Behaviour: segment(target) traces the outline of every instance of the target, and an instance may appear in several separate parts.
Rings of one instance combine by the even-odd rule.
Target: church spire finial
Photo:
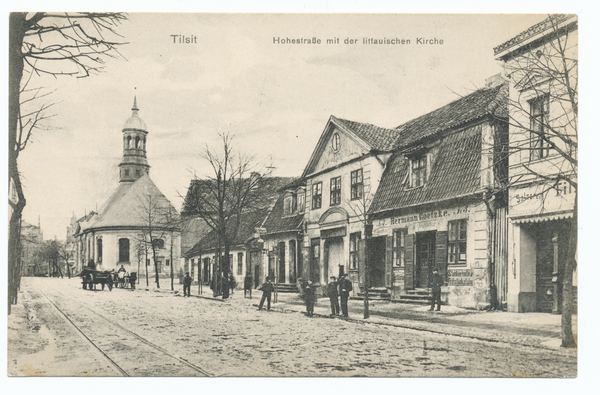
[[[134,103],[132,109],[134,111],[139,111],[139,108],[137,106],[137,98],[138,97],[134,96]]]

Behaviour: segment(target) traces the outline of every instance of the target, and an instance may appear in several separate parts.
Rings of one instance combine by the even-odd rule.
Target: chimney
[[[505,78],[502,75],[502,73],[499,73],[487,78],[485,81],[485,87],[488,88],[493,88],[507,82]]]

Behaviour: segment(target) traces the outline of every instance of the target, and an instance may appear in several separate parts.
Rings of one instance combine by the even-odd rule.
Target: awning
[[[537,214],[532,215],[509,217],[512,223],[518,224],[523,223],[537,223],[551,221],[555,220],[568,219],[573,217],[573,210],[569,211],[557,212]]]

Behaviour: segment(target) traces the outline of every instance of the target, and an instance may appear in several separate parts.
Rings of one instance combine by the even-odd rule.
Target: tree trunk
[[[577,230],[577,204],[578,196],[576,191],[573,215],[573,220],[570,231],[566,258],[563,275],[563,282],[561,328],[562,347],[573,348],[577,346],[572,329],[573,299],[573,272],[576,266],[576,262]]]
[[[17,303],[17,285],[20,274],[16,270],[18,265],[19,233],[21,222],[21,215],[26,203],[22,189],[17,163],[19,148],[17,144],[17,135],[20,101],[20,85],[23,73],[24,62],[21,51],[21,47],[26,29],[26,14],[14,12],[9,14],[9,135],[8,146],[9,168],[8,190],[11,191],[11,179],[17,196],[17,202],[9,202],[12,210],[9,223],[8,258],[8,304],[7,313],[11,314],[11,305]]]
[[[160,288],[159,280],[158,267],[158,261],[156,255],[156,249],[154,245],[152,238],[151,237],[151,242],[153,258],[154,262],[155,275],[155,279],[156,287],[159,288]]]
[[[365,239],[365,254],[364,252],[365,260],[364,265],[365,269],[364,292],[363,302],[364,306],[364,314],[363,318],[367,320],[370,316],[369,307],[369,298],[368,291],[370,284],[369,256],[370,237],[366,236]]]
[[[170,238],[170,271],[171,287],[171,291],[174,291],[174,273],[173,268],[174,264],[173,259],[173,235],[171,231]]]
[[[230,284],[229,283],[230,264],[229,259],[229,253],[230,249],[229,244],[227,241],[224,244],[224,249],[222,269],[222,286],[223,290],[222,299],[228,299],[229,297]]]

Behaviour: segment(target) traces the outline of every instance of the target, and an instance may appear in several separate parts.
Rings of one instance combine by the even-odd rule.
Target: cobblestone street
[[[186,298],[166,292],[115,289],[95,292],[81,289],[80,279],[23,278],[19,306],[8,318],[9,350],[8,368],[10,376],[268,376],[319,377],[323,376],[414,377],[575,377],[577,373],[577,350],[536,348],[499,341],[493,342],[369,322],[318,317],[311,318],[292,310],[256,311],[257,293],[251,302],[236,291],[231,301],[219,301],[202,298]]]

